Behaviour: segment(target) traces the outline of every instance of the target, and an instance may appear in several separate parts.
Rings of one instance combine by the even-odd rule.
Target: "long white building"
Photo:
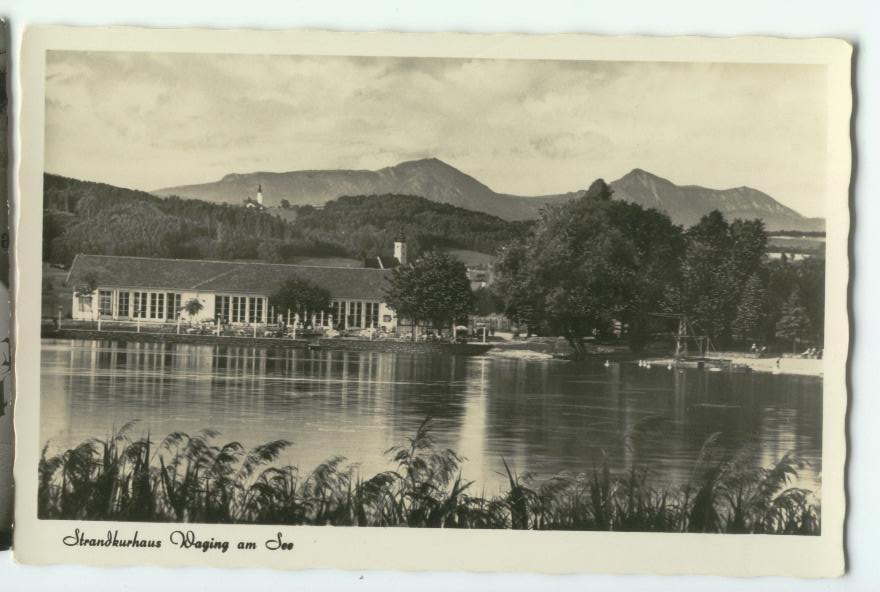
[[[79,320],[113,319],[118,320],[140,320],[145,322],[216,321],[232,324],[259,324],[275,322],[278,314],[286,315],[286,311],[270,311],[269,298],[285,280],[295,276],[329,290],[332,300],[331,311],[299,311],[302,320],[320,326],[346,329],[375,327],[391,331],[397,330],[397,315],[384,301],[384,292],[391,269],[306,266],[249,262],[234,262],[170,259],[80,254],[76,256],[68,274],[67,283],[73,291],[72,319]],[[183,307],[194,297],[202,304],[201,310],[192,320]],[[90,294],[77,294],[77,287],[85,285],[97,288]]]

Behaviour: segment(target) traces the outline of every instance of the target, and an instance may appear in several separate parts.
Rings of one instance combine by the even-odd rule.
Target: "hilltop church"
[[[263,210],[267,209],[263,202],[263,198],[261,184],[259,184],[257,192],[255,198],[251,198],[249,195],[244,201],[244,206],[249,209]]]
[[[384,300],[384,291],[392,270],[385,265],[359,268],[313,266],[251,262],[234,262],[77,254],[67,275],[67,285],[73,289],[72,319],[77,320],[109,319],[154,322],[175,322],[179,319],[191,320],[182,307],[194,297],[202,304],[201,311],[191,319],[198,322],[217,321],[229,324],[265,324],[276,320],[271,318],[269,299],[284,281],[294,277],[306,280],[327,290],[331,296],[331,311],[299,311],[303,320],[313,326],[339,329],[378,328],[391,332],[397,329],[398,317]],[[406,244],[401,237],[394,244],[395,264],[406,264]],[[90,294],[79,295],[75,287],[86,285],[97,288]],[[380,263],[389,263],[384,257]]]

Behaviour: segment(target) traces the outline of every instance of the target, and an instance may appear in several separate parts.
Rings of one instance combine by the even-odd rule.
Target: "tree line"
[[[293,222],[268,210],[249,209],[235,204],[219,204],[177,197],[161,198],[145,192],[47,174],[44,178],[44,211],[43,260],[68,265],[77,253],[220,260],[260,260],[274,262],[293,262],[302,257],[343,257],[362,258],[391,253],[393,239],[402,232],[407,236],[409,252],[415,257],[436,248],[458,248],[490,253],[519,233],[525,225],[413,196],[389,195],[344,197],[330,202],[322,209],[301,205]]]
[[[307,205],[295,207],[297,219],[305,235],[330,241],[343,247],[347,252],[369,257],[386,253],[396,236],[404,234],[407,239],[409,253],[414,257],[436,249],[455,248],[472,250],[484,253],[494,253],[500,246],[516,237],[530,226],[530,222],[510,222],[494,216],[410,195],[386,194],[362,196],[344,196],[326,203],[322,209]]]
[[[539,331],[567,337],[577,348],[586,336],[607,337],[622,333],[636,352],[655,337],[678,329],[656,313],[684,314],[700,334],[710,338],[716,347],[738,346],[748,342],[764,344],[775,342],[821,344],[824,336],[824,258],[813,258],[797,261],[767,259],[767,234],[761,220],[727,220],[715,210],[687,229],[674,225],[665,213],[612,199],[612,189],[600,178],[580,199],[545,209],[529,238],[506,245],[500,252],[494,291],[508,315]]]

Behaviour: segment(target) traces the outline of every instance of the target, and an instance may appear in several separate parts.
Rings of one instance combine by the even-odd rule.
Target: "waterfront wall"
[[[403,353],[447,353],[467,355],[483,354],[491,348],[491,344],[459,344],[436,342],[421,342],[382,340],[340,339],[325,339],[309,340],[285,338],[190,334],[134,332],[128,331],[98,331],[94,329],[53,329],[45,328],[42,333],[42,337],[59,339],[104,340],[127,342],[173,343],[275,348],[304,348],[316,345],[323,349],[362,351],[377,351]]]
[[[309,342],[305,340],[285,338],[269,338],[233,336],[200,335],[194,334],[158,333],[119,331],[103,331],[80,329],[62,329],[58,330],[50,329],[42,331],[42,336],[47,338],[93,340],[106,340],[126,342],[175,343],[253,347],[282,348],[304,348],[308,346]]]

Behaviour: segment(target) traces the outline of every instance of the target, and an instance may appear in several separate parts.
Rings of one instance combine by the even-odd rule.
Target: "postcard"
[[[851,46],[835,39],[597,37],[588,35],[434,34],[38,27],[24,33],[16,277],[16,558],[25,563],[360,569],[831,576],[843,573],[845,427],[848,326]]]

